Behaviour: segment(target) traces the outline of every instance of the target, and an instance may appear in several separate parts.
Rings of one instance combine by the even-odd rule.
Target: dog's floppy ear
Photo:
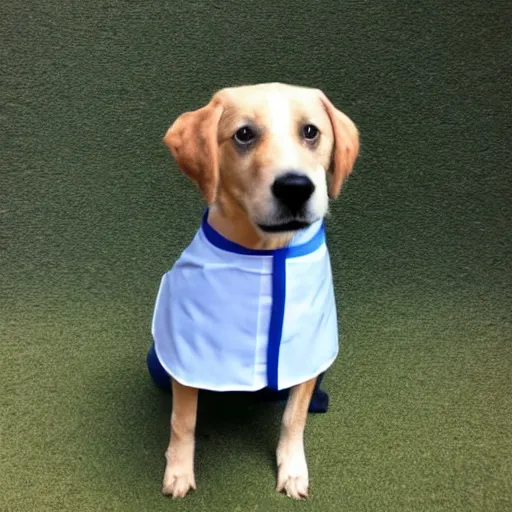
[[[217,134],[219,121],[223,110],[221,103],[213,99],[209,104],[195,111],[185,113],[178,117],[168,130],[163,140],[170,150],[181,171],[191,179],[199,188],[205,200],[210,204],[215,201],[219,179],[218,146]]]
[[[356,126],[350,118],[335,107],[323,92],[319,91],[322,103],[330,119],[334,134],[334,144],[333,163],[330,175],[329,186],[329,196],[334,199],[339,195],[343,182],[351,173],[354,165],[359,153],[359,132]]]

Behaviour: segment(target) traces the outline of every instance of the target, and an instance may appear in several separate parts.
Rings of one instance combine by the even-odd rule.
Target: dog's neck
[[[229,240],[237,244],[250,249],[259,250],[275,250],[287,246],[293,237],[293,233],[289,233],[266,235],[261,234],[251,222],[246,212],[239,206],[230,202],[222,202],[222,204],[216,203],[210,206],[208,214],[208,222],[216,231]]]

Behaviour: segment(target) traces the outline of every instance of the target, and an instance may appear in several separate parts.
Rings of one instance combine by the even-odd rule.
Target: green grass
[[[469,0],[454,7],[438,0],[431,2],[295,2],[286,9],[276,2],[131,2],[109,1],[28,3],[14,0],[2,7],[0,63],[1,133],[0,188],[0,511],[234,511],[303,510],[419,512],[424,511],[507,511],[512,509],[512,176],[509,7],[506,2],[485,3]],[[197,191],[178,172],[159,140],[177,113],[201,106],[218,87],[276,80],[319,87],[361,127],[362,152],[355,171],[327,223],[343,337],[340,356],[325,381],[332,405],[328,415],[310,417],[306,436],[313,495],[308,503],[296,503],[274,493],[274,452],[281,410],[218,397],[202,403],[197,456],[198,491],[182,502],[170,502],[159,494],[168,430],[170,399],[153,388],[144,366],[152,311],[159,280],[196,231],[203,207]]]

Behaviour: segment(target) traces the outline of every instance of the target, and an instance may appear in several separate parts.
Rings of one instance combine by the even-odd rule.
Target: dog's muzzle
[[[315,186],[308,176],[296,172],[290,171],[276,178],[271,187],[272,193],[277,201],[277,208],[278,212],[276,221],[271,224],[259,224],[260,229],[266,232],[271,233],[291,232],[306,228],[311,224],[311,220],[307,214],[307,203],[315,190]]]

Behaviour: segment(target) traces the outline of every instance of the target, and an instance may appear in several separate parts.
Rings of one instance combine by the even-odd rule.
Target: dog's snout
[[[272,191],[275,197],[284,205],[293,210],[300,209],[311,196],[315,190],[315,186],[309,177],[295,172],[289,172],[275,179],[272,187]]]

